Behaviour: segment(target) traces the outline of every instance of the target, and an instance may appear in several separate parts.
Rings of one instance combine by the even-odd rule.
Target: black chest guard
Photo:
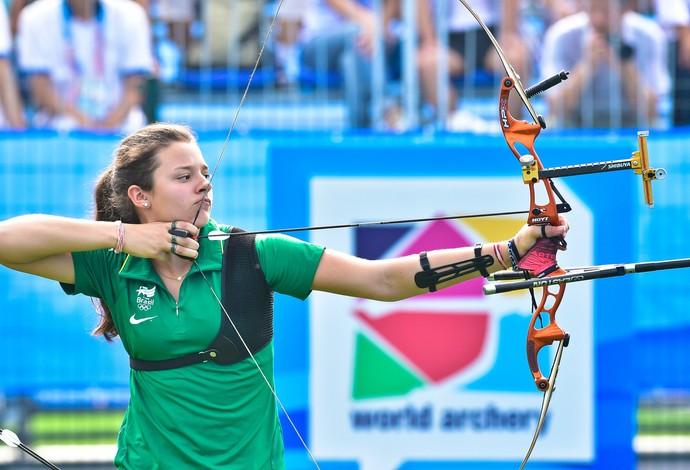
[[[152,361],[130,358],[130,367],[135,370],[151,371],[177,368],[208,361],[223,365],[235,364],[249,357],[248,347],[253,355],[268,345],[273,338],[273,293],[267,283],[259,262],[254,243],[255,235],[230,236],[225,242],[222,265],[221,297],[223,306],[246,343],[246,347],[221,308],[221,324],[217,336],[205,350],[166,360]],[[244,232],[240,229],[232,228],[231,233]]]

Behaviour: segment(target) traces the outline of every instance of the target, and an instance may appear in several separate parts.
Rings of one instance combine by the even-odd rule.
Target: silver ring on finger
[[[176,235],[172,235],[171,240],[172,245],[176,245],[177,243],[177,237]]]
[[[176,254],[177,248],[178,245],[176,243],[172,243],[171,246],[170,252],[173,254]]]
[[[174,230],[177,228],[177,221],[175,220],[171,222],[171,229]]]

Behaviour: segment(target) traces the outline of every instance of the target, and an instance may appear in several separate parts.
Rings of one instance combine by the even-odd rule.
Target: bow
[[[537,276],[536,280],[524,281],[522,289],[542,287],[541,301],[534,309],[528,329],[526,347],[528,364],[538,389],[544,393],[539,420],[532,441],[520,467],[524,468],[535,446],[544,423],[555,385],[563,350],[568,345],[569,335],[557,324],[556,313],[564,296],[567,279],[581,280],[582,274],[570,274],[557,265],[556,254],[567,246],[562,238],[545,238],[545,225],[558,225],[558,214],[570,211],[572,207],[564,200],[551,179],[557,177],[629,169],[642,176],[645,201],[649,206],[653,205],[651,180],[665,178],[665,169],[650,169],[647,148],[647,132],[638,132],[638,149],[629,160],[593,163],[548,169],[544,167],[535,149],[535,142],[541,130],[547,128],[543,116],[537,115],[529,99],[566,79],[569,73],[563,71],[527,89],[524,88],[517,73],[510,63],[498,42],[482,20],[465,0],[459,0],[472,15],[486,33],[498,55],[507,75],[502,79],[498,106],[500,125],[508,147],[522,165],[523,182],[529,186],[530,198],[527,225],[541,225],[544,237],[519,261],[519,254],[511,249],[511,259],[515,272],[512,276]],[[548,379],[541,373],[537,355],[546,346],[553,345],[556,341],[558,346]],[[534,122],[518,121],[511,115],[508,105],[509,98],[512,91],[516,92]],[[500,286],[485,286],[485,293],[503,292]],[[634,267],[617,267],[612,272],[637,272]],[[684,267],[682,259],[663,266]],[[536,323],[540,322],[548,314],[548,324],[539,328]],[[547,201],[541,204],[537,202],[537,193]],[[529,154],[521,155],[519,151],[523,147]],[[594,278],[590,271],[589,278]],[[657,269],[672,269],[667,267]]]

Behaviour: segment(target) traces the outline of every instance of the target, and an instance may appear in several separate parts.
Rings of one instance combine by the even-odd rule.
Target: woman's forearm
[[[92,250],[115,247],[118,240],[117,225],[113,222],[102,222],[83,219],[77,219],[48,215],[35,214],[16,217],[0,222],[0,262],[4,264],[16,264],[31,263],[61,253]]]

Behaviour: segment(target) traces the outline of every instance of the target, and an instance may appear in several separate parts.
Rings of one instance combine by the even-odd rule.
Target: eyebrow
[[[182,166],[176,167],[172,170],[177,171],[194,171],[196,167],[196,165],[185,165],[187,166]],[[209,171],[209,166],[205,164],[201,167],[202,172],[203,171]]]

